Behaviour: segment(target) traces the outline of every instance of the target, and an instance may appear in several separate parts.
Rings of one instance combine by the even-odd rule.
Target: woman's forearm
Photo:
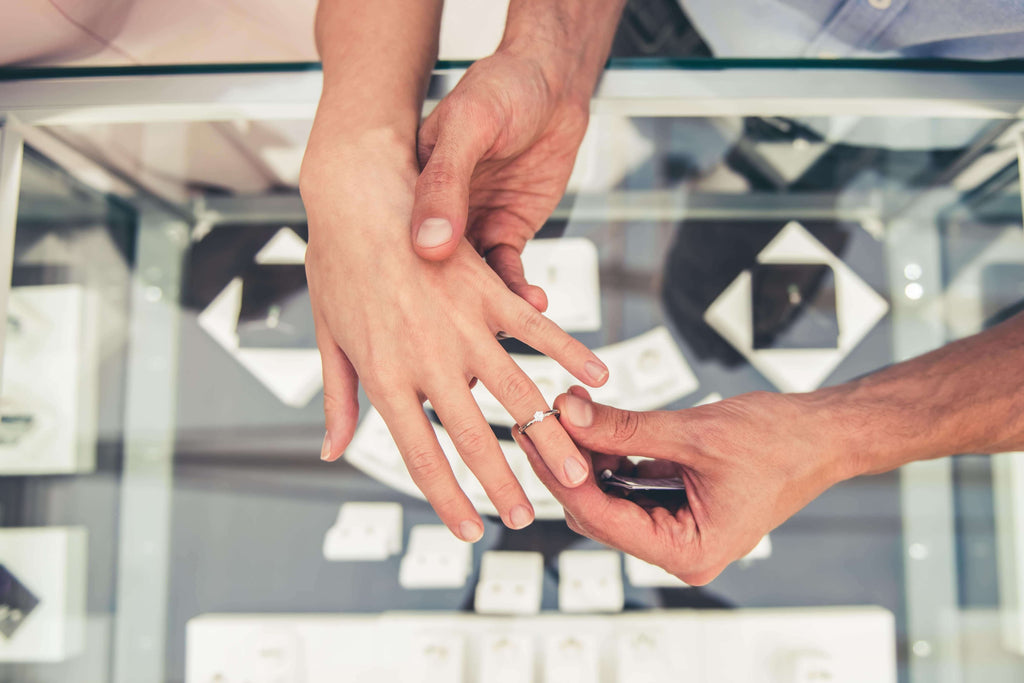
[[[328,125],[338,133],[358,135],[365,131],[385,131],[408,143],[412,153],[430,72],[436,60],[442,0],[321,0],[316,17],[316,42],[323,63],[324,83],[317,125]]]

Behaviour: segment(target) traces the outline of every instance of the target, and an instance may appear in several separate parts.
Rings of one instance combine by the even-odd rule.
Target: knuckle
[[[566,104],[563,114],[563,121],[564,125],[569,126],[573,131],[577,131],[582,136],[586,129],[589,121],[590,113],[590,103],[585,101],[578,101]]]
[[[713,581],[721,573],[721,569],[703,569],[699,570],[686,570],[673,574],[689,585],[697,587],[706,585]]]
[[[436,141],[433,137],[424,136],[423,132],[423,128],[421,128],[421,134],[417,141],[417,155],[422,165],[430,158],[435,147]]]
[[[490,433],[486,434],[476,425],[457,425],[449,430],[449,434],[461,453],[477,455],[482,453],[487,449],[489,441],[488,437],[494,435]]]
[[[502,378],[499,384],[499,391],[502,398],[509,402],[517,404],[524,403],[532,394],[534,386],[528,376],[518,371],[514,371]]]
[[[439,495],[435,494],[428,497],[429,502],[441,519],[452,518],[457,518],[462,503],[459,495],[445,494]],[[426,492],[423,493],[426,497]]]
[[[703,586],[713,581],[724,570],[728,563],[709,558],[702,558],[676,570],[669,570],[676,576],[686,583],[692,586]]]
[[[417,183],[418,194],[430,196],[448,192],[450,188],[459,186],[460,180],[456,173],[442,161],[430,164],[421,174]]]
[[[403,455],[407,467],[414,480],[421,482],[429,482],[439,479],[443,474],[443,468],[447,468],[447,461],[428,447],[418,446],[407,450]]]
[[[495,501],[502,500],[509,500],[518,497],[520,489],[518,482],[514,477],[509,476],[504,478],[501,482],[494,486],[490,487],[490,495]]]
[[[624,442],[630,441],[636,437],[640,428],[640,414],[632,411],[616,411],[612,420],[611,436],[615,441]]]
[[[541,314],[527,305],[518,313],[517,320],[517,327],[521,336],[528,339],[540,335],[545,326],[545,320]]]
[[[323,404],[325,417],[329,418],[342,410],[342,402],[334,393],[325,391],[324,395]]]
[[[363,387],[372,404],[379,409],[396,403],[403,399],[409,393],[407,389],[400,388],[391,382],[383,381],[379,378],[367,378],[363,383]]]

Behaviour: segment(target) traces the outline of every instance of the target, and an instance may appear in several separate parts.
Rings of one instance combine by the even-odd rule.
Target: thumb
[[[679,461],[682,454],[675,413],[666,411],[636,412],[619,409],[592,402],[585,392],[575,387],[569,393],[559,396],[553,406],[561,411],[560,422],[574,441],[579,445],[596,452],[622,456],[636,456]]]
[[[438,119],[435,127],[437,139],[417,181],[411,222],[414,248],[419,255],[430,260],[444,260],[453,254],[465,232],[468,214],[470,181],[477,164],[493,142],[493,135],[488,126],[476,119],[448,115]]]

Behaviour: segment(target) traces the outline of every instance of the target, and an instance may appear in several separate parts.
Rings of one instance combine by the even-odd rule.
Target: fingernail
[[[588,361],[585,365],[585,370],[593,382],[602,382],[609,374],[608,368],[602,363],[597,361]]]
[[[330,438],[329,434],[325,434],[325,436],[322,444],[321,455],[321,460],[326,461],[330,458]]]
[[[452,226],[448,220],[441,218],[428,218],[421,223],[416,239],[417,244],[421,247],[429,248],[438,246],[447,242],[451,239],[453,232]]]
[[[590,427],[593,422],[593,409],[591,403],[579,397],[569,393],[565,398],[565,411],[567,419],[574,425],[580,427]]]
[[[587,477],[587,471],[585,465],[579,460],[575,458],[570,458],[565,461],[564,468],[565,474],[569,482],[574,485],[582,482]]]
[[[517,505],[511,510],[510,519],[513,529],[521,529],[529,525],[533,520],[533,515],[529,508],[523,505]]]
[[[474,543],[482,538],[483,534],[483,528],[479,523],[471,520],[466,520],[461,523],[459,527],[461,539],[467,542]]]

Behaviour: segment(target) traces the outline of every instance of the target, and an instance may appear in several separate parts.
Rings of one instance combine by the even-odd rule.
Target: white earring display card
[[[567,550],[559,554],[559,610],[566,612],[617,612],[622,610],[624,605],[624,596],[622,578],[622,562],[620,553],[609,550]]]
[[[445,525],[417,525],[411,529],[407,553],[403,557],[400,565],[399,582],[402,587],[408,589],[441,588],[458,588],[464,586],[472,569],[472,545],[457,539]]]
[[[371,502],[369,503],[346,503],[341,506],[336,523],[329,529],[324,538],[323,551],[325,559],[332,561],[356,560],[381,561],[402,551],[402,507],[399,503]]]
[[[598,253],[593,242],[586,238],[532,239],[527,244],[522,255],[525,278],[530,284],[541,287],[547,295],[548,305],[545,315],[567,332],[580,332],[595,331],[601,329],[601,318]]]
[[[480,576],[475,595],[475,609],[479,614],[537,614],[540,610],[542,598],[543,564],[543,555],[538,552],[488,551],[483,554],[481,565]]]
[[[9,301],[6,345],[4,349],[2,396],[0,400],[0,475],[61,474],[95,470],[97,427],[98,360],[96,356],[96,325],[94,299],[81,285],[63,284],[12,288]]]

